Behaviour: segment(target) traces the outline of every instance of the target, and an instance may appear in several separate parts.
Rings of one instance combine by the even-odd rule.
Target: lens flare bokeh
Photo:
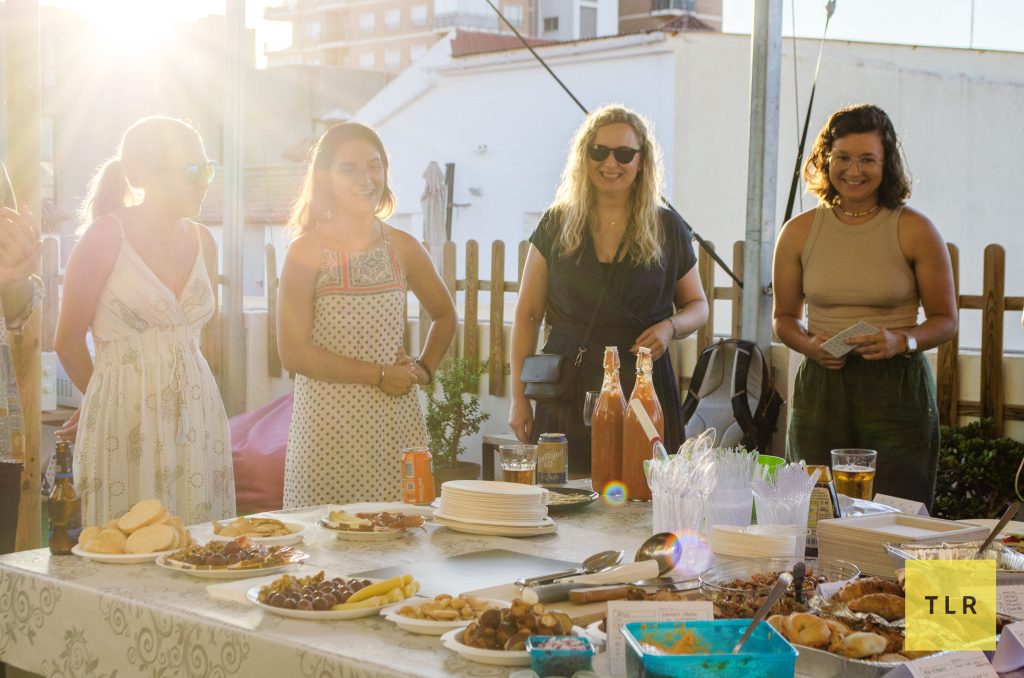
[[[605,503],[610,506],[622,506],[628,501],[628,490],[625,484],[619,481],[611,481],[602,489],[602,498]]]

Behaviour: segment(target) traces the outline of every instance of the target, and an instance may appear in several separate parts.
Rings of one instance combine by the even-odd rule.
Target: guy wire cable
[[[531,54],[543,67],[581,110],[585,115],[590,114],[588,110],[571,91],[563,81],[559,78],[510,21],[504,15],[492,0],[484,0],[515,35]],[[686,220],[662,194],[660,199],[668,209],[680,218],[700,245],[712,258],[742,289],[743,283],[713,249],[690,225]]]
[[[800,138],[794,171],[791,183],[786,210],[783,223],[788,222],[792,216],[797,189],[800,183],[801,169],[809,125],[822,58],[823,50],[830,20],[835,10],[837,0],[829,0],[826,4],[826,19],[819,45],[819,51],[802,132]],[[797,57],[794,43],[794,66]]]

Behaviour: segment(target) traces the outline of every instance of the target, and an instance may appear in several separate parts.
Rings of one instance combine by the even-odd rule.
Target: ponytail
[[[116,157],[108,160],[97,170],[90,182],[88,192],[79,210],[80,226],[78,230],[80,235],[89,224],[101,216],[115,211],[123,207],[137,204],[138,198],[136,192],[129,184],[122,161]]]

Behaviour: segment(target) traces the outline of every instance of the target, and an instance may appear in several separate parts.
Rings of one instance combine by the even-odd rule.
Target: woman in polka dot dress
[[[424,249],[414,237],[381,222],[393,212],[396,200],[388,185],[388,158],[379,137],[370,128],[353,122],[333,126],[321,137],[288,226],[295,237],[287,252],[280,283],[278,331],[283,367],[296,373],[294,407],[286,454],[284,508],[330,503],[400,500],[400,460],[402,448],[425,445],[426,432],[414,385],[427,385],[456,331],[454,303]],[[420,358],[412,358],[403,351],[406,290],[411,290],[433,320]]]

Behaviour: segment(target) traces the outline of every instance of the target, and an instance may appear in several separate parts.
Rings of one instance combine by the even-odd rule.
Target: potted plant
[[[454,479],[474,479],[479,477],[480,465],[475,463],[459,461],[459,457],[466,449],[462,443],[463,439],[478,432],[482,423],[489,419],[489,415],[481,410],[478,396],[466,392],[476,390],[481,376],[488,368],[485,360],[478,368],[474,368],[462,357],[452,357],[445,360],[436,376],[436,382],[440,384],[440,394],[435,387],[427,391],[426,425],[430,451],[433,458],[435,483],[439,495],[442,482]]]
[[[950,519],[997,518],[1007,503],[1015,498],[1015,479],[1024,458],[1024,443],[1007,438],[996,438],[992,419],[983,419],[964,426],[942,427],[940,452],[933,512],[935,516]]]

